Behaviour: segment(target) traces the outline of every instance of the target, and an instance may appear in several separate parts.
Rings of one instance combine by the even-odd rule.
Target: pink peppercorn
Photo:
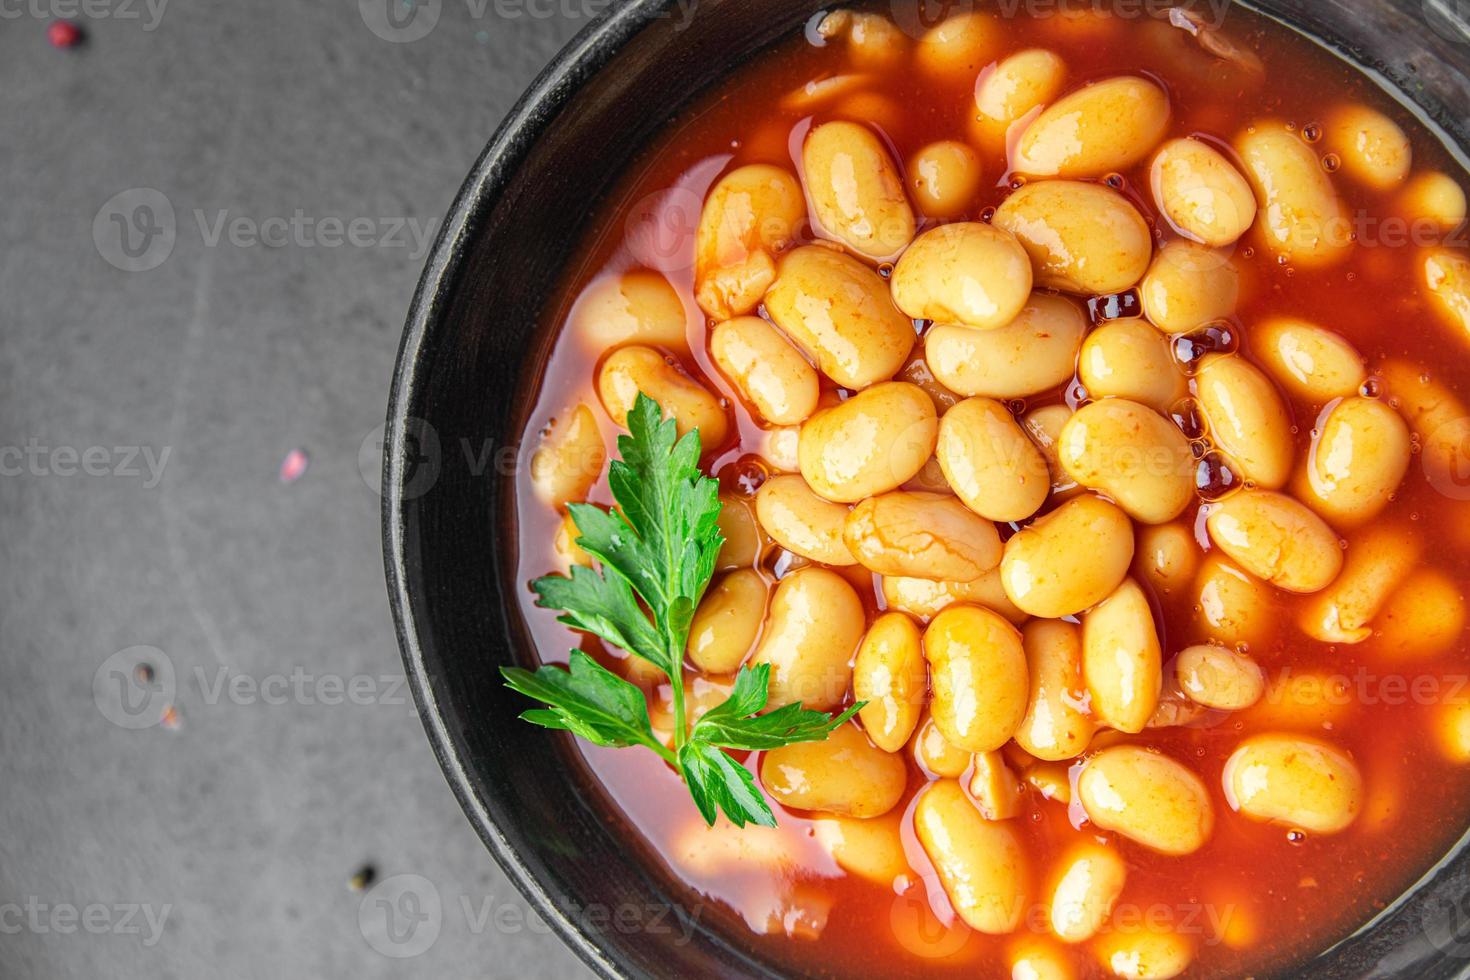
[[[66,20],[55,20],[48,25],[48,39],[52,46],[59,49],[65,49],[77,46],[81,41],[83,36],[81,30],[74,22]]]

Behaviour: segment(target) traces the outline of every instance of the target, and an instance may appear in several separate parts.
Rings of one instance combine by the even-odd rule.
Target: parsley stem
[[[669,676],[670,677],[674,714],[675,736],[675,750],[682,748],[687,740],[687,731],[683,676],[683,649],[674,649],[674,644],[670,643],[669,659],[673,669]]]
[[[653,750],[666,762],[677,770],[680,768],[676,754],[660,742],[655,740],[647,745]]]

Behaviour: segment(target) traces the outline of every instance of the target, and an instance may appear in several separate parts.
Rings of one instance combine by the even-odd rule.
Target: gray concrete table
[[[14,978],[576,977],[586,972],[536,920],[481,847],[443,780],[404,687],[381,575],[375,454],[399,332],[428,242],[475,156],[526,83],[606,0],[6,0],[3,0],[0,0],[0,172],[4,178],[0,296],[0,663],[0,976]],[[381,903],[405,897],[438,897],[395,909],[421,915],[416,932],[389,931]],[[75,14],[87,41],[71,51],[48,45],[48,23]],[[294,481],[280,472],[295,449],[310,463]],[[348,882],[370,864],[378,883],[357,891]]]

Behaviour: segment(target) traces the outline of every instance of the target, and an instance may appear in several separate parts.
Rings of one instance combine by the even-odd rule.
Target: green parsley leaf
[[[776,826],[775,817],[761,792],[755,785],[752,773],[719,748],[694,739],[679,749],[679,763],[695,803],[708,824],[713,825],[716,818],[716,808],[723,810],[730,821],[739,828],[751,822],[768,827]]]
[[[547,665],[533,673],[513,667],[503,670],[508,686],[548,706],[525,712],[523,719],[548,728],[569,731],[601,746],[647,746],[680,771],[701,814],[712,825],[722,810],[734,824],[775,826],[775,817],[749,770],[723,750],[761,750],[823,739],[857,712],[858,704],[835,718],[793,704],[760,716],[768,697],[770,665],[741,669],[729,699],[705,714],[691,730],[685,718],[684,655],[693,615],[713,576],[720,548],[718,483],[700,472],[701,444],[697,430],[679,438],[675,421],[663,418],[659,404],[640,393],[627,420],[629,433],[617,441],[621,457],[610,466],[609,481],[617,507],[610,511],[581,503],[568,507],[579,534],[576,543],[601,565],[600,571],[578,566],[567,576],[547,576],[532,583],[541,606],[562,612],[559,621],[655,665],[669,677],[674,720],[673,750],[661,743],[651,729],[646,700],[639,688],[600,666],[582,651],[573,651],[569,671]]]
[[[641,745],[665,751],[652,731],[644,695],[638,687],[604,668],[583,651],[573,650],[568,671],[555,666],[544,666],[533,673],[520,668],[501,668],[508,687],[550,706],[522,713],[522,719],[547,728],[570,731],[597,745],[616,747]]]
[[[786,705],[765,715],[755,715],[766,705],[770,665],[762,664],[755,668],[743,668],[737,676],[734,690],[727,700],[704,714],[695,725],[692,738],[714,745],[740,750],[764,750],[802,742],[821,741],[856,714],[866,703],[855,704],[834,718],[822,712],[804,709],[799,703]]]

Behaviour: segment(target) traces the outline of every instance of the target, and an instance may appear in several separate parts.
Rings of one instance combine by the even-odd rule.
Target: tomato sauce
[[[1353,826],[1336,836],[1301,835],[1231,813],[1220,787],[1221,766],[1243,736],[1266,729],[1246,711],[1197,727],[1151,729],[1126,741],[1158,748],[1196,771],[1210,787],[1216,810],[1215,831],[1204,849],[1185,857],[1164,857],[1120,839],[1130,873],[1115,916],[1154,917],[1196,941],[1190,976],[1231,977],[1286,971],[1360,927],[1412,884],[1463,831],[1470,808],[1466,772],[1442,753],[1433,727],[1437,708],[1454,699],[1470,699],[1465,639],[1427,659],[1401,659],[1372,639],[1352,647],[1315,642],[1294,625],[1301,598],[1276,591],[1269,639],[1248,651],[1270,676],[1326,671],[1336,684],[1317,693],[1336,714],[1327,728],[1307,728],[1353,754],[1364,775],[1367,802]],[[625,833],[679,882],[704,925],[728,931],[732,942],[792,972],[828,976],[1005,976],[1016,937],[983,937],[960,924],[905,818],[905,850],[912,872],[887,889],[842,872],[818,840],[813,815],[777,809],[779,830],[753,836],[734,862],[696,853],[702,823],[677,776],[648,751],[602,749],[576,742]],[[721,174],[746,163],[774,163],[799,173],[801,138],[812,124],[837,116],[831,105],[793,106],[785,98],[808,82],[849,71],[844,46],[796,36],[704,96],[670,123],[596,210],[561,290],[545,307],[545,328],[562,331],[539,375],[528,380],[524,443],[581,400],[597,409],[611,458],[615,431],[598,406],[594,380],[603,351],[592,349],[568,325],[587,286],[632,268],[655,268],[671,281],[686,305],[690,374],[728,401],[734,425],[729,443],[707,456],[709,468],[733,494],[749,496],[762,478],[763,430],[709,360],[707,319],[693,301],[693,235],[704,193]],[[1437,136],[1357,70],[1275,23],[1232,7],[1223,30],[1263,64],[1259,74],[1232,68],[1167,21],[1121,17],[1019,17],[1006,21],[1006,53],[1041,45],[1065,58],[1069,88],[1117,73],[1144,73],[1167,87],[1174,113],[1170,136],[1195,134],[1224,149],[1250,122],[1274,116],[1310,134],[1333,106],[1361,101],[1386,113],[1412,135],[1415,174],[1440,169],[1464,183],[1465,174]],[[1371,375],[1389,360],[1410,360],[1428,378],[1470,401],[1470,363],[1461,337],[1422,296],[1421,249],[1391,238],[1396,197],[1338,177],[1336,187],[1352,214],[1365,215],[1351,259],[1322,271],[1282,265],[1249,235],[1236,246],[1244,284],[1234,324],[1245,356],[1252,357],[1251,324],[1269,315],[1294,315],[1334,330],[1364,354]],[[949,86],[907,71],[876,75],[866,87],[875,125],[900,162],[929,141],[966,138],[975,72]],[[523,471],[517,478],[519,608],[542,661],[556,663],[579,645],[618,670],[624,661],[535,606],[530,581],[560,569],[551,544],[561,518],[536,500]],[[1424,561],[1464,584],[1470,574],[1470,488],[1431,485],[1417,456],[1399,493],[1377,522],[1418,532],[1429,541]],[[1029,792],[1017,825],[1027,848],[1037,902],[1054,856],[1087,829],[1081,812]],[[1210,638],[1190,595],[1152,595],[1165,655]],[[1147,160],[1115,181],[1151,223],[1157,247],[1174,237],[1151,198]],[[966,217],[987,215],[1013,189],[1003,158],[983,156],[984,188]],[[1320,407],[1290,400],[1299,455],[1306,452]],[[1068,952],[1078,976],[1108,975],[1085,943]],[[789,561],[773,544],[760,567],[774,578]],[[1028,408],[1076,397],[1068,386],[1027,401]],[[912,760],[906,809],[928,778]],[[872,617],[883,607],[877,587],[863,592]],[[611,503],[604,474],[591,499]],[[1200,545],[1209,548],[1201,517],[1191,509]],[[759,858],[772,850],[781,856],[773,867]]]

